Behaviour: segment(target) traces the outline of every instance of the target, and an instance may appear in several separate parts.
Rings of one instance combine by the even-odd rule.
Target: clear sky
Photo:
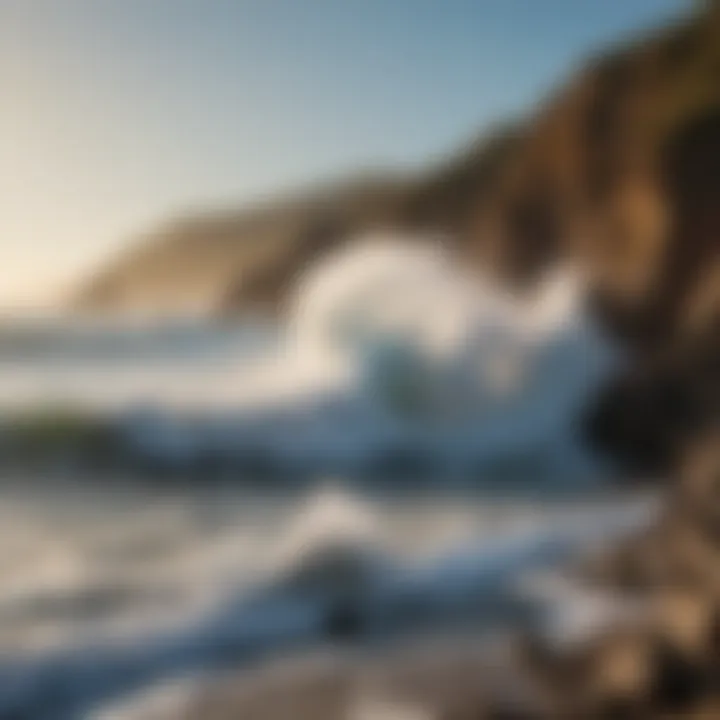
[[[577,61],[611,41],[671,17],[689,3],[679,0],[0,0],[0,308],[46,298],[161,220],[186,210],[247,202],[261,194],[357,168],[420,163],[456,147],[493,122],[528,108],[571,72]]]

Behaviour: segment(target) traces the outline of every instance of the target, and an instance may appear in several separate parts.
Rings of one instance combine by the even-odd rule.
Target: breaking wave
[[[83,404],[119,416],[122,438],[137,456],[182,467],[210,458],[224,463],[291,472],[301,469],[317,474],[415,471],[430,468],[445,476],[454,471],[489,474],[573,475],[594,472],[595,465],[576,440],[577,420],[583,404],[613,363],[613,353],[583,309],[583,280],[570,268],[557,268],[525,295],[514,295],[460,266],[436,239],[384,232],[357,238],[315,264],[298,278],[289,317],[270,334],[179,327],[161,332],[155,327],[118,330],[83,328],[65,336],[56,329],[36,328],[11,355],[17,362],[4,358],[0,383],[0,404]],[[47,362],[62,337],[82,338],[60,352],[61,362]],[[110,350],[119,346],[126,348],[120,356]]]

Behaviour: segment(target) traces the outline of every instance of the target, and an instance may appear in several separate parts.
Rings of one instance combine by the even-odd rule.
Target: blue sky
[[[689,3],[681,0],[0,0],[0,193],[0,265],[6,272],[0,280],[0,306],[26,304],[53,293],[166,217],[193,209],[247,202],[266,193],[355,169],[423,163],[458,146],[492,123],[529,108],[572,72],[578,61],[609,43],[674,16]]]

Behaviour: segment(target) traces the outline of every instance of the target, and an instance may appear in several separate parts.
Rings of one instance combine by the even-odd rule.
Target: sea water
[[[13,475],[0,482],[0,512],[4,541],[0,550],[0,712],[38,718],[86,717],[159,685],[252,663],[259,656],[326,642],[326,612],[339,599],[351,603],[360,620],[360,641],[444,629],[453,619],[479,629],[516,620],[528,611],[517,585],[526,574],[555,566],[648,520],[653,503],[610,489],[608,467],[585,449],[577,430],[581,410],[618,358],[583,310],[581,277],[566,267],[551,274],[528,296],[518,297],[457,267],[436,240],[375,234],[323,260],[299,277],[288,317],[276,324],[116,320],[112,323],[73,319],[14,324],[0,331],[0,405],[9,419],[20,408],[75,404],[117,419],[131,451],[188,465],[211,452],[224,459],[223,483],[196,475],[194,482],[148,487],[139,475],[38,477]],[[275,464],[272,477],[254,478],[242,458],[262,447]],[[397,457],[422,459],[400,473]]]

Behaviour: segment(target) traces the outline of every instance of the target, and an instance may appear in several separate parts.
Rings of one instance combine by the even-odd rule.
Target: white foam
[[[292,519],[276,549],[274,561],[270,562],[275,573],[282,578],[284,587],[318,593],[355,592],[371,583],[385,564],[386,545],[383,540],[377,516],[371,507],[359,498],[343,492],[335,485],[329,483],[314,492]]]
[[[377,233],[357,238],[311,267],[297,282],[292,309],[278,343],[258,354],[235,342],[225,344],[220,355],[193,352],[194,362],[183,363],[181,350],[162,359],[98,362],[68,358],[57,364],[21,362],[0,374],[0,402],[30,403],[70,402],[125,413],[130,440],[143,452],[151,451],[181,465],[209,450],[230,456],[260,446],[272,449],[273,458],[289,467],[325,460],[326,471],[344,472],[395,447],[413,445],[450,461],[492,453],[508,453],[555,445],[571,445],[580,407],[611,365],[612,353],[582,309],[583,280],[569,268],[557,268],[532,293],[518,297],[467,271],[447,252],[439,239],[388,233]],[[83,347],[92,347],[92,328],[84,329]],[[171,341],[183,346],[175,332]]]
[[[583,279],[570,268],[557,268],[529,295],[518,297],[468,272],[450,257],[439,240],[385,233],[357,239],[311,268],[299,281],[283,347],[277,358],[254,374],[241,374],[225,395],[246,408],[272,404],[275,420],[291,420],[284,433],[290,444],[319,451],[360,455],[389,440],[414,440],[428,448],[445,447],[451,455],[496,446],[506,450],[563,441],[574,434],[582,404],[612,364],[611,350],[583,311]]]

